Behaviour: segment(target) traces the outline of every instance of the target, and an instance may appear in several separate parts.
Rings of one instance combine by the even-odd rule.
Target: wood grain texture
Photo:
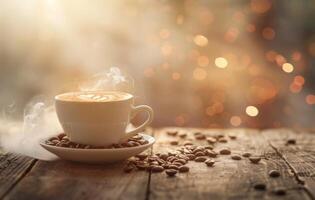
[[[35,159],[10,153],[3,153],[1,154],[0,155],[0,199],[4,197],[24,176],[26,174],[36,161]]]
[[[177,177],[169,178],[164,174],[152,174],[150,186],[150,199],[280,199],[271,191],[275,188],[282,187],[288,189],[284,199],[310,199],[308,195],[300,187],[283,159],[271,148],[258,131],[254,130],[201,130],[211,135],[219,133],[226,134],[230,132],[237,135],[238,140],[232,140],[226,144],[217,144],[215,150],[227,145],[231,148],[233,153],[240,153],[244,151],[248,151],[258,155],[262,155],[264,159],[258,164],[251,164],[248,159],[243,159],[239,161],[232,160],[229,155],[217,157],[216,162],[214,167],[208,167],[203,163],[190,162],[188,165],[191,169],[190,173],[184,174],[178,174]],[[155,136],[158,140],[157,144],[153,147],[153,153],[162,152],[168,149],[175,149],[176,147],[168,145],[168,141],[173,138],[165,134],[167,129],[163,129],[155,132]],[[263,182],[267,184],[267,192],[253,190],[253,184],[259,182]],[[269,178],[268,173],[270,169],[278,169],[282,175],[280,178]],[[191,139],[192,133],[200,130],[186,129],[182,130],[188,133]],[[198,141],[194,143],[202,145],[206,144],[205,141]]]
[[[307,131],[301,131],[303,130],[296,131],[288,129],[281,129],[277,130],[269,130],[263,131],[263,134],[266,139],[274,149],[287,163],[290,167],[292,172],[295,176],[297,180],[311,197],[311,198],[315,199],[315,137],[314,133],[310,133]],[[285,142],[289,139],[296,139],[296,144],[288,144]]]

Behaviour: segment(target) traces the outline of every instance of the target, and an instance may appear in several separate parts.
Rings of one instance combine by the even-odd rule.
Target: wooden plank
[[[160,174],[156,173],[151,173],[150,184],[149,197],[153,199],[250,199],[280,199],[271,191],[275,188],[280,187],[284,187],[288,190],[285,199],[310,199],[304,190],[300,190],[300,186],[291,173],[289,168],[285,162],[270,146],[264,139],[258,131],[252,130],[201,130],[207,134],[212,135],[218,133],[228,134],[230,132],[237,134],[237,140],[232,140],[227,144],[218,143],[215,149],[218,149],[223,146],[229,146],[232,150],[232,152],[239,153],[247,151],[262,155],[264,159],[258,164],[251,164],[246,158],[239,161],[232,160],[229,156],[219,156],[216,160],[215,167],[208,167],[203,163],[189,162],[188,166],[191,168],[190,172],[185,174],[179,174],[173,178],[168,178],[164,172]],[[169,140],[173,138],[164,134],[168,130],[172,129],[162,129],[154,133],[158,141],[153,148],[153,153],[159,153],[175,149],[176,147],[169,145]],[[253,184],[257,182],[265,182],[267,185],[267,191],[257,191],[253,189]],[[268,173],[272,169],[277,169],[281,172],[282,176],[278,178],[269,178]],[[193,138],[192,133],[200,130],[196,129],[181,129],[181,131],[189,133],[189,138]],[[205,141],[199,141],[195,144],[202,145],[206,145]]]
[[[30,169],[34,164],[37,160],[27,157],[10,153],[1,153],[0,156],[0,199],[1,199],[19,182]]]
[[[315,134],[307,132],[301,130],[297,131],[286,129],[280,129],[275,135],[275,130],[267,130],[263,132],[264,136],[278,153],[287,163],[291,167],[291,171],[295,176],[297,180],[301,183],[303,188],[307,191],[312,198],[315,199]],[[287,142],[288,139],[296,139],[296,145],[288,145]]]
[[[125,173],[123,170],[124,162],[111,164],[96,165],[77,163],[60,160],[55,162],[38,161],[29,173],[24,178],[4,199],[17,199],[21,200],[38,199],[66,200],[73,199],[91,199],[95,200],[100,199],[146,199],[147,190],[149,177],[149,173],[143,171],[135,173]],[[146,151],[151,153],[151,148]]]

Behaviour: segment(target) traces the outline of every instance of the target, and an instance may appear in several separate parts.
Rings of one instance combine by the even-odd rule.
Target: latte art
[[[68,93],[57,96],[57,99],[66,101],[70,101],[89,102],[105,102],[116,101],[125,100],[132,97],[132,95],[127,93],[121,92],[79,92],[75,93]]]

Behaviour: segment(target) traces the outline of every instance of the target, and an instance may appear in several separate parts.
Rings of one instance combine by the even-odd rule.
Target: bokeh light
[[[254,117],[258,115],[259,114],[259,110],[254,106],[247,106],[246,109],[246,114],[249,116]]]
[[[196,35],[194,38],[194,43],[199,46],[203,47],[207,45],[208,44],[208,40],[205,36],[201,35]]]
[[[292,64],[288,63],[284,63],[282,66],[282,70],[287,73],[289,73],[293,72],[294,68],[294,66]]]
[[[219,57],[215,59],[215,64],[218,68],[222,68],[222,69],[227,67],[228,66],[228,62],[227,59],[226,59],[222,57]]]

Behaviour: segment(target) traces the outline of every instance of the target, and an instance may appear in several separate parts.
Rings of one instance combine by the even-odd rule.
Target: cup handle
[[[121,141],[125,141],[131,137],[134,136],[138,133],[142,131],[152,122],[153,118],[153,109],[150,107],[146,105],[140,105],[138,106],[132,107],[131,116],[135,116],[138,113],[143,111],[147,112],[148,116],[147,120],[142,124],[133,130],[126,132],[125,136],[121,139]]]

